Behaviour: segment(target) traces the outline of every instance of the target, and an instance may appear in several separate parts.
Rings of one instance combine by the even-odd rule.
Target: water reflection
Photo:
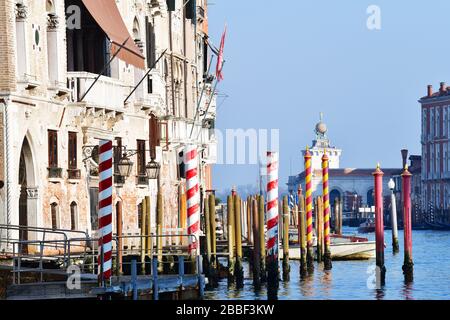
[[[406,300],[413,300],[413,288],[414,290],[413,283],[411,282],[405,282],[403,289],[403,295]]]
[[[325,270],[321,279],[321,283],[323,287],[324,298],[328,300],[331,296],[332,284],[332,272],[331,270],[327,271],[329,270],[326,271]]]
[[[314,295],[314,275],[309,274],[309,275],[303,278],[300,282],[300,291],[303,297],[313,297]]]

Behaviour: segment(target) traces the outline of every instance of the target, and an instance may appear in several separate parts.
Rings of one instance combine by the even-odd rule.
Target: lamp
[[[119,160],[118,166],[118,170],[120,175],[124,177],[129,177],[131,174],[132,169],[133,165],[133,162],[128,158],[126,154],[125,153],[120,161]]]
[[[395,187],[395,183],[393,179],[391,178],[388,183],[388,186],[391,191],[394,191]]]
[[[147,165],[146,168],[147,177],[150,179],[157,179],[159,175],[160,167],[160,165],[152,159]]]

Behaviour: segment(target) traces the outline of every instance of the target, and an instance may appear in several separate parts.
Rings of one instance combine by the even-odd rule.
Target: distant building
[[[439,220],[445,222],[450,222],[449,206],[450,204],[449,198],[450,194],[450,157],[449,153],[450,147],[450,88],[442,81],[438,92],[434,92],[431,85],[428,86],[427,95],[423,97],[419,100],[422,112],[422,132],[421,136],[422,152],[422,184],[423,190],[422,197],[423,207],[431,220]]]
[[[343,151],[331,145],[327,135],[327,125],[323,123],[322,118],[315,128],[316,138],[310,151],[312,155],[312,170],[313,177],[312,181],[314,197],[322,195],[322,178],[321,159],[325,151],[330,159],[329,180],[330,200],[331,206],[334,202],[335,198],[340,198],[343,204],[343,212],[356,212],[362,207],[372,207],[374,204],[374,197],[373,193],[374,187],[374,180],[372,174],[376,168],[363,169],[349,168],[340,168],[340,157]],[[383,184],[383,193],[386,199],[385,204],[386,208],[390,204],[389,191],[387,184],[391,177],[400,175],[402,171],[400,168],[381,168],[384,173]],[[289,177],[288,188],[290,193],[296,192],[300,184],[305,191],[305,172],[303,171],[297,175]],[[302,150],[303,157],[307,150]]]

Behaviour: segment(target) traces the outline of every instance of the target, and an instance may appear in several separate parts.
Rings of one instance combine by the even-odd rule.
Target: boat
[[[367,260],[375,257],[375,241],[370,241],[366,238],[354,236],[337,235],[333,234],[331,236],[331,245],[330,247],[332,260],[338,261],[357,260]],[[290,235],[289,258],[293,260],[300,260],[300,248],[298,243],[299,242],[292,238],[298,237],[296,230],[290,230]],[[315,236],[313,236],[313,243],[314,251],[316,254],[317,244],[317,240]],[[280,250],[280,257],[282,257],[282,250]]]
[[[369,220],[369,219],[362,223],[361,223],[359,227],[358,228],[358,232],[361,233],[370,233],[375,232],[375,223],[373,220]]]

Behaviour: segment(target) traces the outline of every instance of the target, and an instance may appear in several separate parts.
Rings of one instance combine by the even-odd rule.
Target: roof
[[[329,169],[329,173],[330,177],[371,177],[375,169],[365,169],[347,168],[342,169]],[[402,172],[402,170],[397,168],[388,168],[384,169],[382,168],[383,173],[387,176],[391,176],[400,175]],[[296,176],[300,179],[305,179],[305,171]],[[322,175],[322,170],[314,170],[312,174],[318,175]]]

